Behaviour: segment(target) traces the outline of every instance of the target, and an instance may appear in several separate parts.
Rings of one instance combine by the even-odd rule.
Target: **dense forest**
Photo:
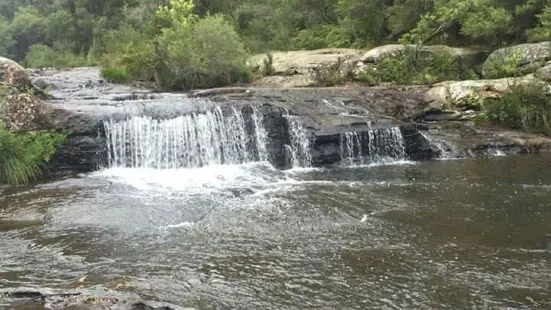
[[[477,46],[493,48],[516,43],[541,41],[551,39],[551,1],[547,0],[193,0],[3,0],[0,4],[0,54],[21,62],[30,67],[58,67],[100,64],[105,68],[105,74],[121,81],[128,79],[152,80],[167,88],[184,88],[219,85],[251,78],[244,64],[247,54],[277,50],[315,49],[325,47],[345,47],[366,48],[390,42],[441,43],[453,46]]]

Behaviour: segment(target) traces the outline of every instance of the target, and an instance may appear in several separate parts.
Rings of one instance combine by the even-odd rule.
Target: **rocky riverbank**
[[[315,74],[316,68],[344,66],[338,70],[363,70],[384,57],[395,55],[405,47],[397,45],[381,47],[366,53],[348,49],[331,49],[273,54],[271,75],[256,79],[253,84],[241,87],[230,87],[197,91],[185,94],[156,92],[150,89],[108,83],[100,77],[99,68],[81,68],[62,70],[30,70],[22,84],[30,84],[48,90],[49,99],[31,102],[35,110],[22,108],[2,119],[9,124],[17,123],[19,119],[32,120],[36,111],[40,111],[41,119],[46,112],[48,120],[39,126],[69,133],[69,139],[59,150],[53,165],[53,172],[88,172],[107,165],[107,152],[103,122],[109,120],[123,120],[133,116],[147,116],[157,119],[165,119],[196,113],[203,113],[219,106],[225,113],[230,109],[239,109],[243,115],[251,115],[250,106],[260,110],[268,133],[270,160],[277,168],[289,168],[285,146],[289,144],[288,123],[284,119],[286,115],[296,115],[311,137],[312,162],[316,167],[337,164],[342,158],[342,135],[348,133],[362,134],[378,128],[399,128],[403,137],[405,153],[411,160],[427,160],[444,157],[451,158],[539,152],[551,150],[551,141],[548,137],[504,129],[484,124],[477,124],[474,120],[478,112],[466,103],[474,99],[498,97],[509,90],[511,85],[544,83],[546,66],[550,58],[539,44],[535,52],[527,52],[522,67],[526,75],[521,77],[442,82],[431,85],[409,86],[382,85],[370,87],[352,83],[336,87],[316,87]],[[429,54],[444,49],[456,57],[465,58],[485,76],[493,67],[486,62],[501,59],[493,54],[485,61],[480,51],[440,47],[424,48],[421,53]],[[262,64],[263,54],[251,59],[251,66]],[[495,51],[500,55],[507,55],[508,51]]]
[[[54,166],[56,171],[90,171],[106,165],[106,148],[103,125],[104,120],[122,120],[132,116],[144,115],[156,118],[171,118],[187,114],[208,111],[216,106],[227,107],[238,107],[246,113],[248,106],[260,106],[271,141],[270,150],[272,163],[279,168],[286,168],[285,145],[289,138],[285,135],[283,115],[288,114],[300,116],[305,126],[319,143],[313,145],[313,163],[318,166],[335,164],[339,159],[339,135],[346,132],[364,132],[370,128],[396,126],[400,128],[404,137],[408,157],[415,160],[428,160],[440,157],[460,157],[526,153],[550,150],[551,140],[540,136],[488,126],[479,126],[472,120],[474,112],[442,108],[439,95],[456,87],[486,82],[478,81],[451,82],[431,86],[387,87],[365,87],[354,85],[339,87],[314,88],[310,87],[292,88],[279,87],[273,88],[253,86],[203,90],[187,94],[173,93],[160,93],[149,90],[111,84],[101,80],[97,68],[81,68],[70,70],[35,72],[32,78],[48,85],[53,98],[45,103],[52,108],[52,125],[55,129],[70,132],[70,138],[59,151]]]

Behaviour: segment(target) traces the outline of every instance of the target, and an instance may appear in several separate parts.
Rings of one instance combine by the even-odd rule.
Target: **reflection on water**
[[[97,287],[139,294],[143,298],[203,309],[453,309],[480,308],[485,309],[551,307],[549,288],[551,272],[549,244],[541,241],[551,232],[551,160],[542,155],[366,167],[278,171],[265,164],[255,164],[172,170],[114,169],[24,189],[1,189],[0,202],[0,288],[37,287],[55,289],[75,289],[79,278],[87,274],[84,290]],[[28,309],[11,301],[0,301],[0,306]]]

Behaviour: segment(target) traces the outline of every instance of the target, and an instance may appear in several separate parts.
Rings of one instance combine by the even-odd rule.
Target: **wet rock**
[[[494,68],[506,65],[516,65],[516,70],[524,74],[532,73],[544,66],[547,62],[551,60],[551,42],[542,42],[538,43],[527,43],[499,49],[490,54],[483,66],[483,76],[491,76],[496,74]]]
[[[63,175],[82,172],[87,172],[94,171],[102,167],[107,167],[107,154],[105,138],[97,135],[85,136],[69,136],[67,140],[59,147],[53,160],[50,164],[50,168],[52,174]]]
[[[543,236],[540,241],[539,244],[540,248],[547,251],[551,251],[551,234],[546,234],[548,235]]]
[[[247,195],[255,194],[253,193],[255,192],[251,189],[247,188],[228,188],[227,191],[228,191],[237,198]]]
[[[175,309],[168,306],[162,306],[156,307],[145,304],[147,303],[141,302],[139,302],[132,305],[129,310],[175,310]]]
[[[428,140],[422,134],[413,124],[408,124],[400,127],[404,141],[405,150],[409,160],[420,161],[434,159],[440,157],[442,154],[441,150],[436,147]]]
[[[241,87],[225,87],[223,88],[217,88],[202,90],[192,91],[190,94],[191,97],[207,97],[223,95],[229,94],[244,93],[251,91],[249,88]]]
[[[23,288],[8,290],[6,289],[0,290],[0,297],[14,299],[26,299],[43,300],[47,298],[57,297],[60,298],[64,298],[82,295],[79,293],[55,293],[46,291],[30,290]]]
[[[32,81],[33,84],[40,89],[44,90],[49,87],[50,87],[50,84],[46,82],[43,78],[37,78]]]

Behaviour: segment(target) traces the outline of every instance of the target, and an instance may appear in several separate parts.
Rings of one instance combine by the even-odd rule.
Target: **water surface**
[[[132,293],[147,299],[200,309],[507,309],[551,308],[551,251],[546,247],[544,235],[551,234],[551,157],[544,155],[519,157],[501,157],[406,164],[281,171],[262,163],[171,170],[116,168],[26,188],[3,188],[0,195],[0,289],[31,288]],[[30,305],[7,299],[0,302],[0,308],[30,309]],[[78,279],[88,274],[82,288]]]

